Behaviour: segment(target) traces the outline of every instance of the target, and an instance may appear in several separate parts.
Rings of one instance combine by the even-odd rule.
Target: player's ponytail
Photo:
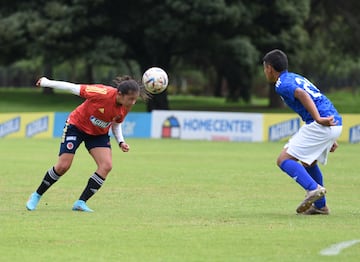
[[[148,100],[151,96],[147,93],[142,85],[131,77],[127,75],[123,75],[125,76],[120,76],[116,77],[113,81],[118,91],[125,95],[131,93],[139,93],[140,97],[144,100]]]

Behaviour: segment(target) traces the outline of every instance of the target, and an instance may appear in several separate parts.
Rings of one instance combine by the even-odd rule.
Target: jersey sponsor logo
[[[86,92],[89,92],[103,94],[107,94],[107,89],[105,88],[95,86],[91,85],[87,85],[85,89]]]
[[[295,118],[287,121],[281,122],[276,124],[269,127],[269,141],[277,141],[290,136],[294,134],[299,130],[300,126],[300,120],[299,118]]]
[[[111,122],[106,122],[97,118],[93,116],[92,117],[91,115],[90,120],[92,124],[101,128],[106,128],[110,126],[111,124]]]

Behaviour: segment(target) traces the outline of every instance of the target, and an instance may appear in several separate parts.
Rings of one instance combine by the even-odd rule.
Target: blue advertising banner
[[[65,124],[66,119],[68,118],[69,112],[55,112],[54,118],[54,122],[53,137],[61,137],[63,133],[63,129]]]
[[[130,112],[126,117],[124,122],[122,124],[122,129],[125,140],[127,138],[150,138],[151,132],[151,113],[140,113],[136,112],[132,113]]]
[[[151,113],[144,113],[130,112],[126,117],[124,122],[122,124],[122,129],[125,139],[134,137],[139,138],[150,138],[151,128]],[[63,132],[63,128],[66,120],[70,112],[65,113],[55,112],[55,117],[53,137],[61,137]],[[109,135],[112,135],[111,131]]]

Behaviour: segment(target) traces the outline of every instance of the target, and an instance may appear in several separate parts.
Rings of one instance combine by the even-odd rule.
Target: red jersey
[[[118,90],[114,87],[97,84],[95,85],[80,85],[80,96],[87,99],[73,111],[69,114],[68,122],[74,125],[82,131],[90,135],[98,135],[107,134],[113,122],[122,123],[129,110],[120,105],[116,104],[116,99]]]

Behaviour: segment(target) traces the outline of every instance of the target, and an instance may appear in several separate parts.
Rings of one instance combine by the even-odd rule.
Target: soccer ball
[[[168,84],[168,77],[166,72],[162,69],[158,67],[151,67],[145,71],[142,77],[142,82],[145,88],[149,93],[154,94],[158,94],[162,92],[167,88]]]

